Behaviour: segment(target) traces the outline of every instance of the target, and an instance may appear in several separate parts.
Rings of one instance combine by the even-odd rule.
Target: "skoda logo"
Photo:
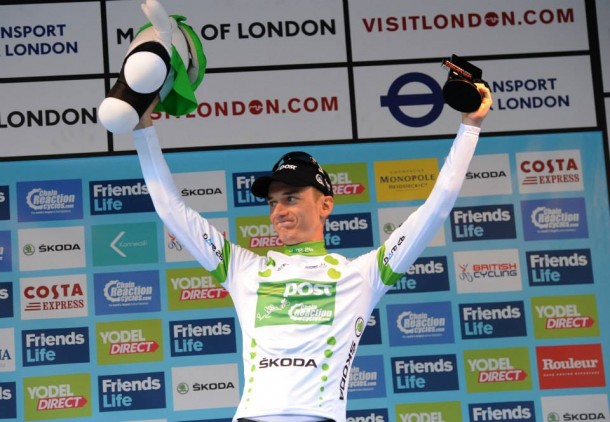
[[[189,387],[187,383],[182,382],[177,385],[176,390],[179,394],[183,395],[188,393],[189,391]]]

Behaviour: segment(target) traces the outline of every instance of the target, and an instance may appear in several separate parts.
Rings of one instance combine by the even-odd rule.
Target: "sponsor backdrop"
[[[607,113],[610,84],[610,8],[606,1],[551,0],[505,2],[498,0],[441,2],[342,0],[226,1],[177,0],[164,3],[171,13],[183,14],[203,40],[210,66],[198,94],[199,106],[192,114],[178,118],[156,113],[156,125],[183,198],[235,242],[261,253],[281,247],[268,220],[266,205],[248,192],[252,181],[269,169],[278,156],[291,149],[307,149],[326,165],[336,189],[336,210],[326,227],[326,248],[353,258],[379,244],[427,197],[458,126],[459,114],[444,105],[440,91],[447,75],[440,60],[456,52],[481,67],[496,99],[456,206],[425,252],[376,307],[366,329],[349,379],[348,422],[608,421],[610,290]],[[0,9],[0,238],[0,421],[58,420],[157,422],[229,422],[243,388],[240,333],[231,300],[156,217],[129,136],[111,136],[97,122],[97,107],[115,79],[130,40],[144,20],[137,0],[72,2],[4,2]]]

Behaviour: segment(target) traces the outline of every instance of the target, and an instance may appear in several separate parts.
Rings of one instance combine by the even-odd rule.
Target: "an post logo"
[[[150,270],[148,271],[139,271],[115,273],[102,273],[94,275],[95,305],[95,311],[96,315],[100,315],[128,313],[156,312],[160,310],[160,297],[159,274],[157,270]]]
[[[51,376],[24,378],[24,412],[25,420],[38,420],[72,418],[84,419],[92,415],[91,402],[91,383],[89,374],[63,374]]]
[[[513,402],[503,402],[483,403],[469,404],[469,410],[470,422],[535,422],[535,409],[533,401],[515,401]]]
[[[386,397],[385,380],[383,360],[383,356],[379,355],[374,355],[370,356],[356,356],[353,362],[349,373],[348,388],[348,394],[351,399],[363,399],[381,397]]]
[[[329,250],[343,248],[369,247],[373,246],[372,222],[370,213],[358,213],[354,214],[348,214],[332,215],[326,220],[324,231],[325,231],[324,238],[326,248]]]
[[[11,328],[0,328],[0,372],[14,372],[16,367],[15,360],[15,347],[14,328],[10,327]]]
[[[549,396],[541,398],[543,420],[550,422],[575,422],[584,421],[607,422],[610,418],[610,414],[608,402],[608,396],[605,394],[589,394],[587,395]]]
[[[418,200],[426,199],[430,193],[438,176],[438,161],[435,157],[426,159],[383,161],[378,161],[374,162],[375,179],[376,183],[377,201],[381,202],[386,201],[395,201]]]
[[[449,275],[447,263],[447,258],[444,256],[436,256],[434,257],[422,257],[417,259],[409,268],[402,278],[397,281],[388,292],[389,294],[406,293],[415,293],[441,291],[449,291]]]
[[[215,319],[205,319],[193,320],[173,321],[169,323],[169,328],[171,347],[171,357],[217,354],[236,353],[236,347],[235,322],[234,318],[217,318]]]
[[[235,207],[241,207],[263,205],[267,205],[267,199],[254,196],[251,191],[252,185],[256,179],[263,176],[270,175],[270,172],[253,172],[241,173],[232,173],[233,189],[233,198]]]
[[[96,324],[97,352],[98,364],[102,365],[109,364],[117,364],[159,361],[163,359],[163,350],[161,320],[155,319],[153,320],[140,320],[104,322]]]
[[[252,217],[238,217],[235,219],[237,232],[237,244],[252,250],[260,254],[264,254],[269,250],[275,250],[280,251],[283,247],[283,245],[269,220],[269,216],[254,216]]]
[[[17,182],[17,191],[18,217],[19,222],[83,219],[82,188],[80,179],[71,179],[69,180],[37,181],[31,182]]]
[[[13,282],[0,282],[0,318],[12,318],[14,315],[13,286]]]
[[[335,316],[336,282],[311,281],[302,279],[294,279],[283,282],[264,282],[260,283],[257,294],[257,300],[255,322],[255,327],[283,325],[331,325]]]
[[[457,282],[457,293],[499,292],[506,291],[518,291],[522,290],[521,279],[521,273],[518,253],[518,249],[507,249],[503,250],[484,250],[474,251],[454,252],[455,274]]]
[[[528,270],[528,278],[530,286],[553,286],[579,284],[590,284],[594,283],[591,257],[591,253],[589,249],[576,249],[572,250],[550,250],[526,252],[526,258]]]
[[[524,305],[522,301],[482,303],[459,304],[461,334],[463,339],[476,339],[510,337],[522,337],[527,335],[525,319]]]
[[[461,405],[459,401],[453,401],[451,402],[435,402],[411,404],[396,404],[395,409],[397,421],[414,422],[462,422],[461,413]]]
[[[157,240],[156,225],[153,221],[148,223],[117,224],[92,226],[93,264],[97,266],[130,265],[135,264],[158,263]]]
[[[391,363],[394,393],[412,393],[432,391],[448,391],[459,390],[459,385],[456,356],[452,354],[450,355],[435,355],[400,357],[392,358]]]
[[[168,294],[168,306],[169,310],[183,310],[217,308],[232,307],[232,301],[227,290],[222,287],[209,272],[201,267],[194,268],[178,268],[166,270],[166,286]]]
[[[236,407],[239,402],[239,379],[237,363],[228,364],[182,367],[172,367],[172,376],[173,405],[175,411]]]
[[[151,372],[149,373],[125,374],[102,376],[98,377],[99,411],[104,412],[127,411],[149,409],[163,409],[166,407],[165,390],[165,376],[163,372]]]
[[[11,231],[0,231],[0,272],[8,272],[12,271],[12,264]]]
[[[18,230],[19,246],[19,260],[20,270],[25,271],[72,268],[82,268],[86,266],[85,236],[83,226],[67,227],[23,229]]]
[[[198,212],[218,212],[227,210],[226,181],[225,172],[221,170],[218,171],[175,173],[173,177],[181,195],[188,207]]]
[[[347,410],[346,415],[347,415],[346,422],[389,422],[388,410],[384,408],[378,408],[376,409],[350,410]]]
[[[4,186],[0,186],[0,220],[10,220],[10,211],[9,190],[9,186],[2,185]]]
[[[467,391],[472,393],[526,390],[532,390],[532,381],[528,349],[524,347],[511,348],[476,350],[464,350],[464,364],[466,376]]]
[[[454,242],[465,241],[491,240],[504,239],[512,239],[516,238],[516,231],[513,205],[509,204],[491,205],[472,207],[456,207],[451,212],[451,216],[452,238]]]
[[[601,344],[580,344],[576,345],[550,346],[541,346],[536,348],[540,389],[546,389],[601,387],[606,387],[602,349]]]
[[[380,208],[377,210],[378,218],[378,223],[379,237],[381,242],[385,242],[395,230],[403,224],[412,214],[418,210],[418,207],[391,207],[389,208]],[[427,247],[438,247],[446,245],[444,226],[441,226],[434,235],[432,239],[428,242]]]
[[[512,195],[511,172],[508,154],[487,154],[485,155],[475,155],[471,161],[459,195],[461,197],[469,197],[493,195]]]
[[[433,303],[417,303],[393,305],[387,305],[387,313],[390,342],[390,346],[399,346],[429,344],[454,343],[453,322],[451,311],[451,302],[435,302]]]
[[[77,327],[73,328],[42,329],[22,331],[22,352],[23,366],[36,366],[81,363],[87,363],[90,361],[89,356],[89,333],[87,327]]]
[[[556,338],[589,337],[599,336],[600,332],[595,295],[577,295],[575,296],[565,296],[535,297],[531,299],[532,313],[534,329],[535,338]]]
[[[149,212],[154,211],[154,206],[148,192],[148,188],[143,179],[126,179],[122,180],[113,180],[93,181],[89,182],[90,211],[91,215],[122,214],[126,213]]]
[[[72,275],[61,275],[46,277],[20,278],[21,301],[21,318],[24,320],[58,318],[69,318],[86,317],[88,313],[88,299],[86,274],[74,274]]]
[[[583,191],[583,180],[580,150],[560,150],[558,151],[549,151],[518,153],[516,155],[520,193],[558,192],[561,191]]]
[[[551,240],[584,238],[588,238],[588,231],[585,202],[583,198],[554,198],[537,200],[521,201],[521,210],[523,222],[524,238],[527,241],[540,240]]]
[[[332,183],[334,198],[335,196],[335,204],[342,204],[365,203],[369,202],[370,198],[368,183],[367,167],[365,163],[350,163],[346,164],[329,164],[325,165],[325,170],[327,171]]]
[[[16,382],[0,382],[0,419],[14,419],[17,417],[16,392]]]

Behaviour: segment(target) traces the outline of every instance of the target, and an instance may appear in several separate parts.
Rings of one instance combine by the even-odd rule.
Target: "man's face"
[[[319,191],[312,187],[295,187],[279,182],[274,182],[269,186],[268,201],[270,209],[270,219],[282,243],[286,245],[292,245],[304,242],[323,240],[323,233],[324,223],[333,208],[333,197],[325,196]]]

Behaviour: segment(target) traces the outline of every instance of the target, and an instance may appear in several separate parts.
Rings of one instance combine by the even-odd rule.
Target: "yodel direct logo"
[[[99,412],[105,412],[132,410],[153,409],[166,407],[165,393],[165,380],[163,372],[154,372],[150,373],[126,374],[106,376],[100,376],[98,379],[99,403]]]
[[[138,320],[98,323],[96,327],[98,365],[108,364],[131,363],[158,361],[163,359],[161,320],[156,319],[154,320]]]
[[[542,338],[594,337],[600,335],[598,320],[596,301],[594,295],[579,295],[577,296],[567,296],[535,297],[531,299],[532,303],[532,310],[535,338]]]
[[[52,376],[24,378],[24,412],[25,420],[34,420],[68,418],[82,419],[91,416],[91,383],[89,374],[65,374]]]
[[[468,350],[464,351],[464,365],[466,373],[467,392],[489,392],[523,390],[530,390],[532,387],[528,348],[516,348],[491,349],[483,350]]]
[[[550,250],[526,252],[526,257],[528,272],[529,286],[552,286],[578,284],[590,284],[594,282],[593,277],[591,254],[590,249],[576,249],[572,250]]]

